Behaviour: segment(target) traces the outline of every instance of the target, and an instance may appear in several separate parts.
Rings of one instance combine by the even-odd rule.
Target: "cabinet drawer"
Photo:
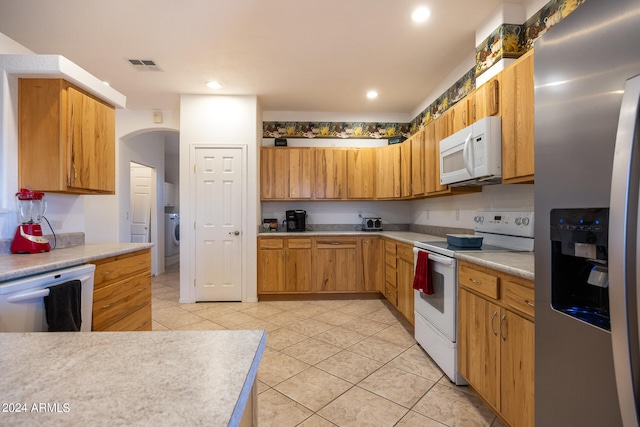
[[[311,238],[301,239],[290,238],[287,242],[287,247],[290,249],[310,249],[311,247]]]
[[[395,306],[397,306],[397,291],[395,287],[390,285],[388,282],[385,285],[385,297]]]
[[[498,277],[487,273],[475,270],[465,266],[461,266],[459,269],[459,283],[460,285],[474,290],[494,299],[498,299]]]
[[[276,239],[271,238],[267,239],[259,239],[259,249],[283,249],[284,245],[284,243],[283,239]]]
[[[505,302],[513,308],[531,316],[534,316],[535,299],[534,298],[535,293],[534,289],[509,281],[505,281],[504,285],[505,287]]]
[[[397,254],[399,258],[403,259],[408,262],[413,263],[414,259],[413,248],[413,246],[405,245],[397,245]]]
[[[390,267],[395,268],[397,267],[397,260],[396,256],[388,253],[385,253],[385,264]]]
[[[396,249],[397,247],[395,243],[389,241],[385,241],[385,252],[389,253],[390,254],[396,255]]]
[[[104,261],[100,260],[96,262],[96,269],[94,275],[94,290],[97,290],[118,280],[150,269],[151,261],[150,250],[145,251],[108,258]]]
[[[141,308],[145,305],[149,304],[151,300],[151,281],[149,275],[143,275],[135,276],[129,279],[106,286],[94,291],[93,314],[93,330],[102,330]]]
[[[323,239],[318,238],[316,241],[316,247],[319,249],[355,249],[357,246],[357,238],[328,238],[330,239],[322,238]]]
[[[386,283],[392,285],[394,288],[397,287],[397,270],[388,266],[386,266],[385,271],[385,279]]]

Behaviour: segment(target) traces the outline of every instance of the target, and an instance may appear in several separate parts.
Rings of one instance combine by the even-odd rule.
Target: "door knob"
[[[232,234],[237,236],[238,234],[239,236],[240,232],[236,230],[237,231],[231,232],[229,232],[230,236]]]

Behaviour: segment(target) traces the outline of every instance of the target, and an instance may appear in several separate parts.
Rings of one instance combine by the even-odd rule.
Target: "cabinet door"
[[[258,293],[276,292],[280,292],[284,291],[284,251],[275,249],[273,250],[266,249],[264,250],[258,250],[258,266],[257,270],[258,284]]]
[[[357,265],[358,259],[357,238],[316,238],[314,289],[318,292],[347,291],[359,291]]]
[[[485,117],[492,116],[500,114],[500,83],[501,75],[498,74],[473,92],[469,98],[470,123],[473,123]]]
[[[400,144],[400,168],[401,172],[400,177],[400,196],[403,198],[407,198],[412,196],[412,141],[414,137]],[[417,135],[415,135],[416,139]]]
[[[534,323],[508,310],[504,310],[501,319],[500,332],[502,336],[501,353],[501,414],[510,425],[527,427],[534,425]]]
[[[459,352],[461,356],[459,362],[461,372],[467,380],[483,397],[490,405],[499,411],[500,407],[500,340],[499,332],[500,322],[500,307],[464,289],[459,289]]]
[[[411,325],[415,325],[414,318],[414,293],[413,289],[414,267],[413,263],[399,258],[397,262],[397,307],[401,314],[408,320]]]
[[[384,293],[384,252],[383,241],[379,238],[372,238],[366,237],[361,239],[362,255],[362,278],[361,282],[363,291],[379,291]]]
[[[464,98],[451,107],[448,114],[450,121],[449,125],[451,134],[459,131],[468,126],[470,122],[469,123],[468,99]]]
[[[426,167],[426,190],[427,194],[437,194],[448,190],[448,185],[440,185],[440,170],[439,151],[440,141],[448,136],[448,117],[445,115],[438,118],[431,122],[425,127]]]
[[[73,88],[69,87],[67,91],[68,137],[69,149],[69,187],[81,189],[109,192],[114,192],[115,186],[115,115],[111,108]]]
[[[361,148],[359,149],[349,149],[347,152],[347,197],[350,199],[373,199],[375,186],[374,184],[375,168],[375,152],[376,148]]]
[[[289,182],[288,177],[288,164],[289,158],[287,150],[279,147],[263,147],[261,150],[261,161],[260,182],[261,188],[260,192],[262,200],[281,200],[286,199],[289,191],[288,186]]]
[[[312,262],[311,249],[287,249],[285,252],[285,277],[284,290],[287,292],[311,292],[311,264]]]
[[[503,182],[525,182],[533,180],[534,170],[534,87],[533,82],[534,60],[533,51],[530,51],[509,67],[502,72],[502,166]]]
[[[345,149],[325,148],[315,148],[315,199],[340,199],[345,198],[344,184],[346,179],[347,160],[347,152]]]
[[[289,199],[311,199],[313,191],[312,154],[311,148],[288,148],[289,160],[288,173],[289,195]]]
[[[376,156],[375,191],[375,196],[382,199],[397,198],[401,197],[400,179],[401,173],[400,169],[401,161],[401,144],[395,144],[377,148]]]
[[[420,130],[411,138],[411,148],[410,189],[410,194],[413,196],[417,196],[424,195],[425,191],[425,130]],[[403,173],[403,181],[405,177]]]

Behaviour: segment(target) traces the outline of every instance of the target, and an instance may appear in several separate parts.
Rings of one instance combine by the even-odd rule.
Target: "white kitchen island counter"
[[[239,426],[246,406],[255,409],[256,397],[254,383],[266,342],[266,331],[222,331],[180,331],[77,333],[0,333],[0,425],[60,426],[141,425],[166,426],[190,425]],[[249,417],[257,415],[248,410]]]

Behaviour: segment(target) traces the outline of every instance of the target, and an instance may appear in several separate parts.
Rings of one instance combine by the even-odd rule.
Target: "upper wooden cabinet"
[[[375,183],[374,185],[376,148],[360,148],[358,149],[349,149],[347,152],[347,198],[352,199],[373,199],[375,195]]]
[[[39,191],[80,194],[115,194],[115,112],[114,108],[84,91],[61,79],[19,79],[18,110],[18,164],[19,186]]]
[[[465,97],[450,108],[445,114],[449,116],[449,134],[452,134],[461,130],[470,125],[469,116],[468,99],[469,98]]]
[[[485,117],[491,116],[500,115],[501,97],[501,74],[499,74],[478,88],[469,95],[469,118],[471,124]]]
[[[287,150],[276,147],[262,147],[261,152],[261,169],[260,173],[261,179],[261,188],[260,192],[262,200],[283,200],[287,198],[288,194],[288,165],[289,155]]]
[[[289,156],[289,168],[288,166],[289,177],[288,181],[289,185],[289,199],[311,199],[313,194],[313,175],[312,148],[293,148],[288,150]]]
[[[375,181],[375,197],[380,199],[401,198],[401,187],[400,183],[401,177],[401,150],[402,144],[395,144],[376,148],[375,161],[376,166]]]
[[[534,64],[533,49],[525,54],[502,72],[502,106],[501,110],[502,120],[502,169],[503,183],[509,183],[532,182],[534,178],[534,84],[533,80]]]
[[[346,191],[345,187],[347,164],[347,150],[342,148],[315,148],[315,199],[341,199],[346,198]]]
[[[313,164],[312,149],[307,147],[299,148],[263,147],[261,151],[261,198],[278,200],[293,199],[300,200],[312,198],[313,192]]]
[[[411,191],[410,195],[416,197],[423,196],[425,192],[426,179],[425,162],[426,149],[425,144],[425,130],[420,130],[410,138],[411,156],[410,178],[411,188],[410,186]],[[406,175],[406,170],[403,166],[403,189],[404,187],[404,179]]]

